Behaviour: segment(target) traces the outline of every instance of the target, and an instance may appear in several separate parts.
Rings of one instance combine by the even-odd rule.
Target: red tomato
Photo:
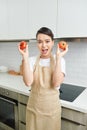
[[[64,41],[60,41],[59,44],[59,48],[63,50],[65,50],[67,46],[67,43]]]
[[[21,41],[20,44],[20,49],[23,50],[26,48],[27,43],[25,41]]]

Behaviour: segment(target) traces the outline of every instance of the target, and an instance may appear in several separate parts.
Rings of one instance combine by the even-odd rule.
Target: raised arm
[[[55,87],[60,86],[60,85],[64,80],[64,74],[61,69],[61,58],[67,53],[68,49],[68,44],[65,50],[64,51],[60,51],[59,46],[58,44],[57,47],[58,45],[56,55],[56,61],[55,68],[53,74],[53,86]]]
[[[20,49],[20,43],[18,46],[19,51],[22,55],[22,70],[23,80],[26,86],[30,86],[32,84],[33,80],[33,73],[31,69],[30,70],[29,56],[28,47],[28,43],[25,49],[23,50]]]

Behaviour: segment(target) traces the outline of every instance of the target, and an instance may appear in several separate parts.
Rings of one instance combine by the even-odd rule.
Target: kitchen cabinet
[[[29,14],[29,20],[30,24],[29,29],[30,33],[29,34],[29,38],[36,38],[36,34],[37,30],[43,26],[49,27],[53,32],[56,38],[57,19],[57,2],[59,1],[55,0],[50,0],[52,1],[48,0],[44,0],[46,1],[40,0],[37,1],[33,0],[29,0],[29,6],[28,10]]]
[[[57,16],[58,20],[57,19],[58,23],[57,30],[58,37],[64,37],[62,38],[67,37],[65,38],[70,37],[87,37],[87,30],[85,26],[87,22],[87,16],[86,11],[87,13],[87,6],[86,8],[87,2],[86,0],[66,0],[68,1],[62,0],[58,0],[58,18]]]
[[[26,130],[26,125],[22,123],[19,123],[19,130]]]
[[[87,126],[80,125],[80,124],[69,121],[65,120],[62,120],[62,126],[61,130],[87,130],[86,127]]]
[[[27,18],[28,20],[28,15],[26,14],[28,14],[27,10],[28,6],[27,4],[27,0],[23,1],[19,0],[14,0],[16,1],[8,1],[7,6],[7,10],[8,8],[7,13],[7,18],[8,28],[9,28],[7,36],[8,36],[8,39],[21,39],[26,38],[27,40],[28,36],[28,29],[29,31],[28,24],[29,24]]]
[[[0,40],[6,39],[5,40],[11,39],[15,40],[13,39],[28,39],[29,37],[29,27],[28,29],[29,20],[26,20],[30,17],[28,15],[28,11],[27,9],[29,8],[27,2],[29,0],[22,1],[20,0],[10,1],[2,0],[4,1],[0,1],[0,20],[1,18],[0,23]]]
[[[87,114],[81,112],[66,108],[62,107],[62,130],[87,130]]]
[[[36,38],[36,33],[39,28],[43,26],[47,26],[48,27],[53,31],[55,38],[66,37],[86,37],[87,31],[87,30],[85,27],[85,26],[87,22],[87,14],[86,16],[87,9],[86,4],[87,6],[87,1],[85,0],[70,0],[72,1],[66,0],[68,1],[62,0],[51,0],[53,1],[48,0],[42,1],[44,0],[37,0],[39,1],[32,0],[28,0],[22,1],[20,0],[10,1],[2,0],[4,1],[0,1],[0,12],[1,16],[0,27],[0,39],[31,39]]]
[[[19,130],[26,130],[26,107],[28,99],[28,96],[22,95],[24,94],[19,94],[18,103],[19,101],[18,105],[19,111]]]
[[[5,0],[1,1],[0,2],[0,39],[8,38],[7,37],[8,32],[8,28],[7,15],[7,9],[8,11],[7,5],[7,1]]]
[[[0,39],[29,39],[36,38],[36,33],[39,28],[43,26],[47,26],[47,27],[51,28],[56,37],[57,18],[57,0],[51,0],[53,1],[48,0],[42,1],[44,0],[37,0],[39,1],[31,0],[25,0],[21,1],[21,0],[10,1],[2,0],[4,1],[0,1],[0,12],[1,16],[0,27]],[[3,16],[2,14],[3,11]]]

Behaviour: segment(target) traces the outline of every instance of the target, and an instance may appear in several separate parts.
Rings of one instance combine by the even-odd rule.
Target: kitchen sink
[[[60,88],[60,99],[67,101],[72,102],[87,88],[85,87],[83,87],[74,85],[66,84],[62,84]]]

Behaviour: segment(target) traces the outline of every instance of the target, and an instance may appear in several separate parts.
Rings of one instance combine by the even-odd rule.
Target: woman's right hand
[[[28,58],[29,57],[28,44],[27,44],[25,49],[24,50],[20,49],[20,42],[18,45],[18,49],[19,51],[22,55],[23,59]]]

